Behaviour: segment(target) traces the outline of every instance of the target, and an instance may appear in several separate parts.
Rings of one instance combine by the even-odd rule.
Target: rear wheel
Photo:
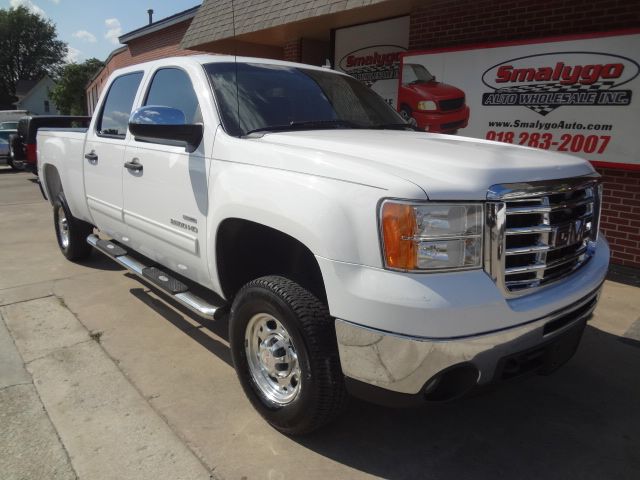
[[[331,421],[342,412],[346,404],[347,396],[337,350],[334,324],[325,305],[308,291],[293,281],[277,276],[266,276],[248,283],[237,295],[232,306],[230,322],[230,341],[234,365],[244,392],[258,412],[273,426],[284,433],[293,435],[309,433]]]
[[[10,151],[7,157],[7,165],[9,165],[12,169],[16,170],[18,169],[15,164],[14,161],[14,157],[13,150],[14,149],[10,148]]]
[[[18,170],[18,167],[14,164],[15,160],[20,160],[19,147],[19,137],[16,135],[11,135],[9,138],[9,150],[10,148],[9,154],[7,160],[8,165],[14,170]]]
[[[53,207],[54,225],[57,239],[60,250],[67,259],[74,261],[84,259],[90,255],[92,248],[86,241],[87,236],[93,232],[93,227],[88,223],[73,217],[68,207],[64,194],[61,192],[54,201]]]

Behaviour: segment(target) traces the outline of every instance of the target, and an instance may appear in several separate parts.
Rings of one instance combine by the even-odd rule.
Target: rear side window
[[[146,106],[161,106],[174,108],[182,111],[185,115],[185,120],[187,124],[198,123],[202,122],[198,101],[188,74],[183,70],[175,68],[165,68],[157,71],[154,76],[144,104]]]
[[[128,122],[136,94],[143,75],[142,71],[120,76],[114,80],[109,89],[97,126],[97,132],[101,135],[114,136],[120,138],[124,138],[128,127]]]

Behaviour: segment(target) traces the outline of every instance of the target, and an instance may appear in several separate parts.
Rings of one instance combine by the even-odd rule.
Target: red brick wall
[[[423,49],[452,46],[461,44],[478,43],[602,31],[640,26],[640,2],[636,0],[514,0],[510,1],[498,0],[431,0],[425,7],[414,10],[411,15],[409,49]]]
[[[604,186],[603,205],[601,227],[612,248],[612,261],[619,264],[636,267],[640,267],[640,171],[629,171],[607,168],[597,168],[598,172],[603,176]]]
[[[301,39],[294,39],[296,40],[291,40],[285,43],[283,50],[284,51],[283,60],[295,62],[300,62],[301,60],[302,48],[301,43]]]
[[[469,44],[605,31],[640,26],[640,0],[514,0],[510,1],[496,0],[431,0],[426,6],[412,11],[411,16],[409,48],[413,50],[438,48]],[[605,168],[597,170],[604,176],[603,220],[601,226],[611,246],[613,263],[640,268],[640,171],[629,171]]]
[[[89,113],[93,113],[93,107],[106,81],[114,70],[138,63],[174,56],[183,56],[210,52],[180,49],[180,43],[191,22],[190,19],[183,22],[149,34],[145,36],[131,41],[125,50],[114,55],[102,71],[87,87],[87,96],[89,103]]]

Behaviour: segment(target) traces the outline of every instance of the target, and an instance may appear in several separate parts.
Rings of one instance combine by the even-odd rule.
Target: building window
[[[48,100],[45,100],[44,103],[44,112],[46,113],[50,113],[50,104]]]

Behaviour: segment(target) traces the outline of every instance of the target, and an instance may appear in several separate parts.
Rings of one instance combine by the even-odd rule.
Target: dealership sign
[[[396,102],[401,55],[408,49],[410,16],[405,16],[392,19],[337,29],[335,33],[335,41],[334,64],[337,69],[346,73],[361,81],[370,87],[391,105],[395,107]]]
[[[640,119],[640,32],[627,32],[516,43],[502,44],[427,52],[409,52],[403,55],[403,74],[410,72],[412,82],[403,79],[398,91],[399,107],[409,110],[420,126],[430,131],[447,131],[438,123],[455,115],[455,110],[447,111],[441,107],[452,103],[440,102],[438,94],[430,95],[429,90],[443,84],[456,88],[463,92],[467,115],[468,121],[458,123],[453,131],[463,135],[570,153],[595,161],[640,166],[640,136],[637,132]],[[407,97],[408,83],[415,92],[420,85],[423,98]],[[433,108],[428,115],[417,107]],[[414,80],[414,72],[427,81]]]
[[[348,53],[343,56],[338,63],[338,68],[344,72],[365,83],[371,85],[378,81],[385,80],[399,79],[398,73],[401,53],[406,50],[404,47],[396,45],[376,45],[359,49]]]
[[[635,61],[621,56],[587,52],[558,52],[531,56],[505,61],[486,70],[482,77],[483,83],[490,88],[494,89],[494,93],[484,93],[482,99],[482,105],[514,105],[525,106],[543,116],[562,106],[630,105],[631,101],[632,91],[628,89],[616,89],[615,87],[628,83],[638,75],[639,67]]]

